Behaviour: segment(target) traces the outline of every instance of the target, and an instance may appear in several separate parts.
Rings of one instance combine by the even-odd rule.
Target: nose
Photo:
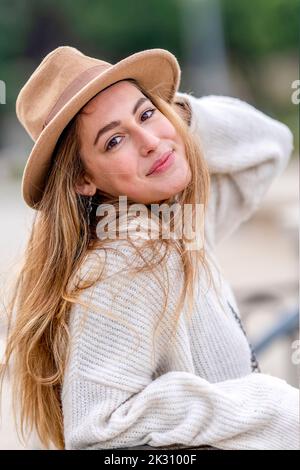
[[[156,150],[159,145],[160,142],[160,138],[156,136],[153,132],[149,132],[148,130],[144,129],[140,129],[139,132],[139,138],[140,152],[142,156],[146,157],[152,155],[152,152]]]

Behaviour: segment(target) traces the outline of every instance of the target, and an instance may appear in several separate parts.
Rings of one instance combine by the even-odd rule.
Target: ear
[[[79,194],[86,196],[93,196],[96,192],[97,188],[88,175],[85,173],[80,177],[75,185],[75,191]]]

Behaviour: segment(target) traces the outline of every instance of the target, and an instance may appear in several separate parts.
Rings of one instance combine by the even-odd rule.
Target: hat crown
[[[45,126],[49,121],[51,116],[63,95],[69,90],[69,95],[75,94],[80,86],[84,86],[88,76],[84,77],[94,68],[97,74],[103,72],[112,66],[110,63],[94,58],[85,55],[74,47],[66,46],[60,46],[45,57],[35,71],[31,76],[29,81],[24,85],[19,94],[16,103],[16,113],[19,120],[34,141],[36,141]]]

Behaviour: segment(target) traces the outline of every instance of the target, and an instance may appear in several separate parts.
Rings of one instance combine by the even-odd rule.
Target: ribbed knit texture
[[[282,380],[262,373],[253,373],[251,367],[251,352],[246,338],[232,310],[239,313],[232,290],[224,278],[213,253],[215,244],[229,236],[244,220],[248,219],[258,206],[272,181],[285,168],[292,150],[292,135],[286,126],[270,118],[246,103],[234,98],[219,96],[207,96],[200,99],[178,92],[178,100],[187,100],[192,110],[191,130],[198,136],[211,173],[211,192],[205,227],[208,259],[217,290],[211,286],[200,267],[199,283],[195,288],[195,304],[192,317],[188,318],[184,306],[173,341],[174,312],[182,284],[183,276],[179,255],[173,249],[167,259],[167,267],[170,289],[166,313],[160,320],[164,297],[155,273],[162,280],[161,273],[142,272],[133,274],[126,273],[126,257],[132,267],[137,261],[133,250],[126,241],[117,241],[112,244],[119,251],[107,250],[105,259],[103,251],[93,252],[81,268],[80,277],[100,271],[105,260],[105,278],[83,292],[79,300],[92,303],[88,309],[78,303],[72,308],[70,317],[71,349],[63,384],[62,397],[66,449],[101,449],[131,447],[147,444],[156,447],[177,445],[190,447],[209,445],[222,449],[299,449],[299,391]],[[161,321],[160,334],[154,335],[156,326]]]

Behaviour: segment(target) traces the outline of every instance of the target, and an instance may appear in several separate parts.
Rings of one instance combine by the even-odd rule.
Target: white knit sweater
[[[161,289],[154,275],[146,272],[133,275],[119,271],[126,266],[123,254],[132,259],[133,251],[126,242],[116,242],[119,252],[107,251],[106,264],[107,279],[84,291],[81,300],[93,302],[93,308],[86,309],[78,303],[72,308],[70,319],[71,350],[65,374],[62,392],[65,443],[66,449],[103,449],[139,446],[147,444],[154,447],[211,445],[220,449],[297,449],[299,445],[298,391],[282,380],[265,374],[252,372],[249,345],[230,307],[239,312],[233,294],[214,262],[211,267],[219,293],[208,286],[204,274],[195,291],[195,307],[190,321],[187,317],[185,307],[181,314],[175,339],[170,341],[175,307],[183,276],[177,253],[171,252],[167,264],[170,286],[170,295],[166,313],[162,320],[161,334],[152,339],[164,303]],[[188,100],[192,111],[191,130],[200,137],[203,151],[211,172],[211,191],[209,207],[206,218],[206,233],[209,258],[213,260],[213,246],[229,235],[254,212],[274,178],[280,174],[286,166],[292,150],[292,134],[286,126],[272,119],[244,102],[230,97],[212,96],[198,98],[178,92],[178,99]],[[100,250],[91,255],[83,265],[80,275],[100,270],[103,254]]]

